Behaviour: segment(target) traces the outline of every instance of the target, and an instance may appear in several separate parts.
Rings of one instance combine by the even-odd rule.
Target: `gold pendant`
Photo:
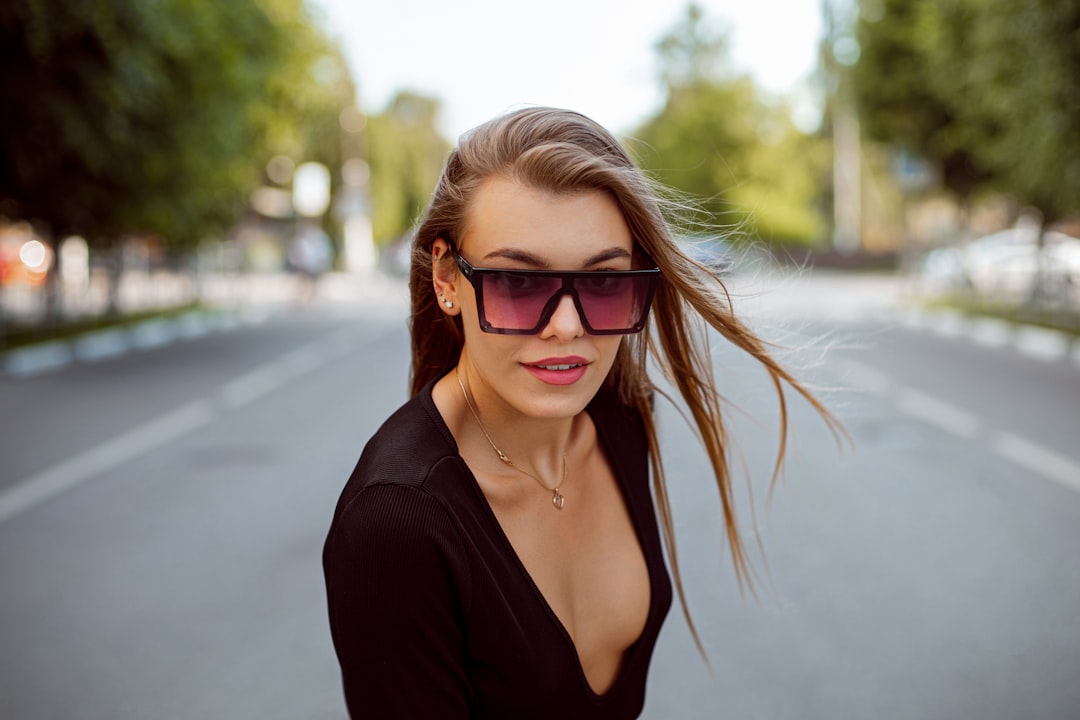
[[[557,510],[562,510],[565,502],[565,498],[561,495],[557,487],[553,492],[552,502],[554,506]]]

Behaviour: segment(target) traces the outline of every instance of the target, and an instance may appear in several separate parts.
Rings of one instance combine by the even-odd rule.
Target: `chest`
[[[564,485],[565,506],[557,511],[541,488],[530,488],[525,501],[500,502],[496,493],[491,508],[525,573],[568,636],[584,676],[592,690],[599,694],[607,690],[617,679],[627,649],[640,638],[648,620],[651,596],[648,566],[627,503],[617,481],[606,462],[598,457],[578,468]]]

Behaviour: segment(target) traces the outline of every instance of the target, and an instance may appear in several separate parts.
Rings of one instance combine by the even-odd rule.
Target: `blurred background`
[[[366,439],[406,397],[408,256],[411,230],[458,135],[495,114],[531,103],[576,108],[617,132],[648,174],[698,201],[680,236],[688,251],[724,274],[737,307],[819,391],[852,433],[841,449],[799,401],[791,399],[797,438],[784,484],[770,488],[777,413],[767,381],[716,337],[717,375],[734,406],[733,433],[751,497],[743,498],[744,531],[761,540],[759,599],[741,595],[723,555],[715,494],[695,441],[672,408],[664,437],[690,605],[716,671],[708,674],[676,607],[657,648],[646,718],[1080,718],[1080,403],[1080,0],[806,0],[655,2],[639,9],[611,0],[559,0],[539,8],[489,1],[354,3],[343,0],[237,0],[229,3],[38,0],[0,5],[0,716],[16,718],[345,717],[325,616],[319,553],[335,499]]]

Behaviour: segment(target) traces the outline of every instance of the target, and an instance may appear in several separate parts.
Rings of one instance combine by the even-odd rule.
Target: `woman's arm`
[[[376,484],[362,490],[335,519],[325,546],[323,558],[328,597],[331,632],[341,667],[347,705],[353,718],[468,718],[469,683],[464,669],[463,610],[460,569],[466,566],[459,537],[443,507],[425,492],[410,486]]]

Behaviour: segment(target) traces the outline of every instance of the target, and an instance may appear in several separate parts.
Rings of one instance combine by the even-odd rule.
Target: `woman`
[[[758,359],[772,376],[784,409],[784,381],[825,410],[764,353],[761,343],[733,317],[720,279],[679,252],[657,195],[612,135],[586,117],[566,111],[532,107],[500,117],[468,133],[452,153],[414,240],[411,275],[412,397],[370,440],[339,501],[324,551],[331,626],[350,711],[354,716],[425,718],[634,718],[641,712],[649,658],[672,597],[648,483],[652,471],[661,523],[681,596],[673,533],[652,415],[654,387],[645,371],[647,351],[681,394],[705,443],[721,493],[724,519],[740,581],[747,571],[732,506],[721,415],[701,319]]]

